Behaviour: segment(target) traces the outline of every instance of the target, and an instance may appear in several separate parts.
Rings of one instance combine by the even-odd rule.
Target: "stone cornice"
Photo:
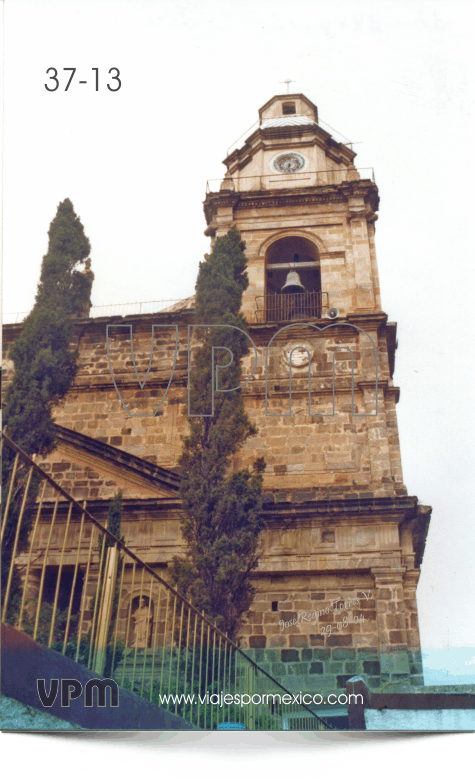
[[[264,145],[267,140],[276,141],[283,139],[287,148],[289,138],[299,138],[312,136],[311,140],[306,142],[307,144],[316,145],[323,149],[327,157],[340,164],[351,165],[356,155],[354,151],[336,140],[317,123],[311,124],[276,126],[264,128],[259,127],[246,139],[242,147],[236,149],[224,159],[223,163],[231,172],[245,166]]]
[[[153,498],[123,498],[123,523],[138,521],[144,518],[154,521],[179,520],[178,514],[182,511],[182,504],[180,499],[175,497],[160,497]],[[87,509],[95,519],[100,520],[108,514],[110,499],[89,499],[87,503]],[[68,508],[66,501],[58,503],[58,521],[66,517]],[[42,505],[45,513],[52,513],[55,506],[55,501],[43,501]],[[131,512],[135,512],[136,516],[131,516]]]
[[[363,498],[359,497],[352,498],[310,499],[298,503],[292,502],[264,503],[263,515],[267,522],[275,526],[281,523],[302,526],[302,523],[328,520],[339,521],[347,518],[354,521],[358,519],[368,522],[374,522],[374,515],[378,514],[378,521],[401,521],[417,518],[417,512],[418,506],[417,497],[409,496],[380,497]],[[271,498],[267,493],[266,498]]]
[[[268,491],[264,491],[264,503],[262,514],[268,527],[312,527],[344,521],[359,524],[369,524],[389,522],[411,522],[414,531],[419,523],[428,524],[431,508],[419,504],[416,496],[401,496],[374,498],[365,498],[357,497],[351,498],[311,499],[301,502],[282,501],[277,503],[267,502],[272,496]],[[182,501],[177,497],[161,497],[157,498],[140,498],[124,499],[124,508],[135,511],[161,513],[170,510],[182,511]],[[109,500],[94,499],[88,502],[88,509],[93,515],[100,512],[109,505]]]
[[[324,328],[330,325],[340,325],[342,329],[334,326],[329,330],[333,335],[338,336],[345,335],[348,331],[343,328],[349,324],[354,325],[368,332],[376,330],[379,334],[383,334],[387,321],[387,314],[380,312],[369,311],[367,312],[349,313],[346,317],[339,317],[333,321],[326,318],[315,319],[310,322],[305,322],[299,323],[304,327],[308,324],[316,325],[325,333]],[[249,329],[250,333],[255,333],[264,340],[269,340],[283,327],[290,323],[286,322],[284,323],[249,323]],[[300,324],[297,322],[291,324]]]
[[[368,526],[385,523],[410,524],[414,546],[416,570],[420,568],[430,519],[431,508],[418,504],[417,498],[412,496],[399,496],[380,498],[355,498],[309,499],[302,502],[287,501],[276,503],[267,502],[275,497],[268,491],[264,493],[264,505],[262,513],[268,529],[331,527],[346,525]],[[144,518],[130,514],[143,515],[152,521],[179,520],[182,509],[182,504],[178,496],[124,500],[124,523]],[[88,509],[96,519],[106,518],[110,500],[88,500]],[[381,557],[390,557],[401,553],[396,550],[381,550],[369,556],[373,558],[372,566],[378,560],[381,566]],[[332,551],[323,546],[319,555],[324,554],[343,557],[354,556],[355,552]],[[45,512],[53,511],[54,501],[44,503]],[[67,508],[60,503],[58,520]],[[295,491],[288,493],[292,499],[302,494]],[[296,573],[296,570],[281,571],[275,573]],[[318,573],[328,573],[331,569],[323,568]],[[289,555],[294,559],[302,555]],[[361,557],[367,553],[356,553]]]
[[[248,209],[289,207],[302,205],[338,202],[347,202],[350,197],[362,197],[366,199],[369,207],[365,211],[370,216],[379,209],[379,198],[377,186],[367,178],[353,181],[345,181],[340,184],[276,189],[268,190],[233,192],[211,192],[207,194],[204,203],[204,211],[208,226],[216,215],[218,208],[223,207],[231,207],[235,210]]]
[[[392,567],[398,568],[401,561],[401,554],[399,549],[384,551],[354,551],[344,553],[321,551],[316,553],[287,555],[263,555],[260,559],[258,568],[252,576],[253,580],[265,577],[312,576],[326,575],[347,573],[370,574],[373,565],[381,562],[383,558],[390,571]]]
[[[311,386],[312,398],[316,398],[333,395],[332,380],[332,376],[320,374],[318,377],[312,376],[313,382],[324,380],[328,382],[327,386]],[[300,377],[294,377],[292,389],[292,397],[295,398],[301,397],[308,398],[308,375]],[[265,392],[265,380],[250,381],[243,390],[243,397],[263,397]],[[393,397],[396,404],[399,400],[400,394],[400,387],[390,386],[388,380],[382,379],[378,379],[378,391],[382,391],[385,397]],[[272,379],[272,385],[269,380],[268,393],[269,399],[279,397],[289,397],[288,387],[286,386],[281,390],[276,390],[272,387],[280,379]],[[335,384],[335,393],[339,395],[352,395],[351,382],[343,384],[337,380],[342,377],[337,377]],[[355,390],[360,390],[369,389],[374,391],[375,387],[375,381],[358,381],[356,376],[355,383]],[[304,381],[305,387],[294,385],[299,380]],[[344,379],[351,379],[351,377],[344,377]]]
[[[366,312],[362,312],[348,313],[347,318],[348,322],[367,331],[367,330],[376,329],[380,333],[382,332],[387,322],[388,317],[386,313],[377,311],[370,311]]]
[[[365,209],[355,210],[351,209],[348,218],[350,222],[354,221],[358,221],[365,220],[369,223],[374,222],[378,220],[378,215],[370,208],[363,208]]]
[[[105,334],[105,325],[110,324],[129,324],[161,322],[168,322],[186,327],[194,322],[194,309],[185,309],[181,311],[134,314],[125,316],[116,315],[75,320],[76,336],[82,336],[88,330],[98,328]],[[369,311],[368,312],[348,313],[347,317],[331,321],[325,318],[316,319],[311,322],[322,328],[333,323],[337,323],[343,326],[349,322],[367,331],[376,329],[382,333],[385,326],[393,348],[397,348],[395,338],[397,325],[393,322],[387,323],[387,313]],[[262,323],[248,322],[250,332],[259,333],[265,338],[265,333],[271,333],[270,338],[284,325],[281,323]],[[14,342],[21,332],[22,323],[3,324],[4,340],[5,344]],[[344,257],[344,252],[329,252],[321,256],[326,257]],[[332,328],[332,331],[338,332],[336,328]],[[306,322],[302,322],[303,327]]]
[[[179,475],[172,471],[153,464],[141,458],[122,450],[99,441],[86,435],[59,425],[55,425],[59,444],[65,444],[75,449],[92,455],[99,460],[108,461],[114,466],[118,466],[128,472],[165,489],[170,492],[178,492],[180,480]]]
[[[75,380],[71,391],[78,392],[88,392],[93,388],[99,390],[111,390],[115,388],[109,369],[105,369],[100,373],[77,376]],[[137,392],[138,384],[135,376],[130,373],[122,378],[120,373],[114,373],[114,377],[117,385],[121,390],[131,389]],[[147,379],[147,389],[155,388],[153,389],[161,388],[166,389],[169,383],[169,371],[165,378],[155,375],[151,370]],[[170,386],[177,387],[187,387],[187,371],[176,369],[173,376],[173,380]]]
[[[416,568],[420,566],[422,562],[430,521],[432,508],[424,505],[417,505],[417,513],[411,526],[413,538],[414,551],[416,556],[415,561]]]

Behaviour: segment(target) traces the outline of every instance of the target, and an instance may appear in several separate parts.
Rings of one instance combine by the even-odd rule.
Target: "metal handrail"
[[[90,318],[105,316],[124,316],[129,315],[161,312],[177,303],[188,300],[190,298],[168,299],[146,301],[137,301],[129,303],[108,304],[91,306],[88,316]],[[27,310],[22,312],[6,312],[3,316],[3,324],[16,324],[24,320],[29,315]]]
[[[212,710],[207,703],[193,706],[189,701],[164,703],[161,695],[190,694],[197,689],[216,692],[226,684],[233,695],[262,691],[264,695],[293,696],[282,684],[256,663],[208,618],[91,515],[85,502],[81,505],[13,441],[5,434],[2,443],[11,450],[11,463],[2,528],[9,554],[7,582],[4,591],[2,621],[11,622],[34,638],[86,665],[103,676],[108,662],[107,676],[199,726],[218,725],[218,718],[236,717],[235,709]],[[285,703],[276,709],[273,702],[271,709],[240,710],[249,728],[280,729]],[[304,704],[292,703],[290,713],[297,718],[299,729],[324,730],[333,728]],[[57,568],[53,606],[45,598],[45,578],[48,565]],[[61,585],[65,562],[74,569],[72,586],[65,592]],[[83,579],[80,609],[73,614],[73,604],[80,573]],[[133,615],[133,603],[143,611],[141,633]],[[47,543],[40,543],[38,529],[47,525]],[[59,607],[60,593],[69,598],[67,610]],[[27,543],[21,546],[22,529],[28,531]],[[22,585],[15,584],[15,571],[22,576]],[[67,515],[66,523],[57,523],[58,515]],[[53,542],[53,528],[59,537]]]

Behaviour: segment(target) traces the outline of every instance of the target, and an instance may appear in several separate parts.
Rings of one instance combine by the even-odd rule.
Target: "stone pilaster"
[[[371,257],[364,199],[363,197],[350,197],[348,202],[350,214],[351,244],[354,257],[356,292],[356,302],[355,311],[375,309],[375,301]]]
[[[410,672],[404,596],[403,578],[406,568],[373,568],[371,572],[374,577],[375,585],[375,597],[381,668],[381,683],[408,680]]]
[[[415,569],[407,571],[404,577],[404,597],[406,621],[406,628],[411,679],[411,684],[419,684],[423,685],[424,681],[423,675],[422,654],[421,656],[419,626],[416,595],[417,584],[420,576],[420,571]]]
[[[371,481],[374,483],[387,483],[391,476],[391,468],[389,456],[388,430],[386,425],[385,412],[385,405],[384,390],[378,387],[378,401],[377,416],[373,417],[367,417],[366,424],[371,470]],[[376,410],[376,394],[374,388],[364,384],[363,388],[366,414],[375,414]]]

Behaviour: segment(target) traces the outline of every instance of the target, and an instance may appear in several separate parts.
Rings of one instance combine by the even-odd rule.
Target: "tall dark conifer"
[[[266,465],[261,458],[254,463],[253,471],[230,472],[232,458],[248,437],[257,433],[246,414],[240,390],[214,393],[214,415],[189,418],[190,433],[185,439],[181,459],[181,495],[184,512],[181,527],[188,548],[186,558],[174,558],[171,572],[173,581],[179,590],[231,637],[235,636],[241,619],[252,603],[254,591],[249,577],[258,560],[258,539],[263,526],[261,512],[262,472]],[[247,333],[247,323],[240,312],[242,295],[248,284],[243,243],[237,230],[233,229],[224,237],[218,238],[211,256],[200,265],[196,288],[196,325],[232,325]],[[193,353],[190,386],[191,414],[211,414],[212,366],[212,348],[218,347],[215,351],[215,363],[223,366],[219,371],[219,388],[226,390],[239,386],[241,382],[241,360],[249,352],[248,339],[236,330],[216,327],[201,331],[201,344]],[[229,352],[233,353],[233,361],[227,368],[230,358]]]
[[[91,277],[80,272],[77,267],[88,257],[91,248],[79,218],[75,213],[72,202],[67,199],[59,204],[56,215],[50,225],[48,250],[42,261],[41,274],[34,306],[23,325],[21,333],[10,353],[15,366],[14,378],[7,391],[3,422],[9,436],[29,454],[48,454],[54,447],[55,437],[51,411],[55,403],[66,395],[74,379],[77,369],[77,352],[69,348],[74,334],[74,317],[83,314],[89,303],[92,282]]]
[[[33,309],[25,320],[20,334],[9,355],[14,362],[15,370],[12,381],[6,392],[3,425],[6,432],[28,455],[48,455],[55,447],[55,433],[52,411],[54,405],[67,394],[77,371],[77,351],[71,348],[74,332],[74,318],[88,313],[93,274],[82,273],[78,268],[90,254],[90,243],[70,200],[66,199],[59,204],[56,215],[50,225],[48,250],[42,261],[40,280]],[[9,511],[2,549],[2,584],[7,576],[11,556],[22,491],[17,489]],[[31,524],[30,509],[34,502],[36,480],[33,476],[27,507],[21,528],[18,551],[25,546]],[[11,471],[13,454],[8,446],[4,446],[2,461],[2,484],[5,489]],[[24,470],[21,466],[17,472],[17,488],[25,479]]]

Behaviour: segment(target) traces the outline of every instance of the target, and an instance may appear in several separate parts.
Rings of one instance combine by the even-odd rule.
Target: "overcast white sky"
[[[454,646],[475,647],[475,564],[473,475],[475,471],[473,217],[474,68],[471,3],[410,0],[386,1],[296,0],[202,0],[93,0],[7,0],[5,8],[4,312],[28,311],[33,302],[49,225],[61,200],[70,197],[92,243],[93,299],[94,305],[186,297],[193,293],[198,264],[209,247],[202,208],[207,179],[222,177],[227,149],[257,118],[257,110],[273,95],[285,91],[283,79],[293,78],[292,88],[317,103],[321,119],[357,143],[357,167],[374,167],[382,201],[376,237],[384,309],[399,326],[395,381],[402,387],[398,413],[405,480],[410,493],[434,508],[418,593],[423,650]],[[47,67],[59,69],[61,88],[49,94],[44,87]],[[105,87],[111,67],[120,68],[122,88],[114,94]],[[64,67],[78,68],[66,93]],[[100,89],[94,92],[93,67],[99,67]]]

